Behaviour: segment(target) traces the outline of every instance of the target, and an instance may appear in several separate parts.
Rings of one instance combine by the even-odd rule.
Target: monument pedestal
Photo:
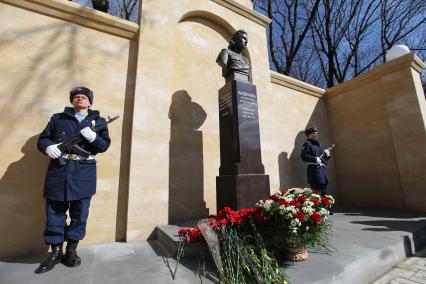
[[[259,200],[268,197],[270,193],[269,176],[264,174],[264,167],[261,160],[261,150],[260,141],[256,86],[248,82],[237,80],[227,81],[224,87],[219,90],[219,110],[221,167],[220,165],[219,175],[216,179],[217,209],[219,210],[226,206],[230,207],[235,210],[243,208],[254,207]]]
[[[227,206],[235,210],[239,210],[243,208],[250,208],[254,207],[255,203],[262,199],[264,199],[270,195],[269,190],[270,186],[269,181],[269,176],[262,174],[242,174],[240,175],[232,175],[218,176],[216,177],[217,193],[217,206],[218,210],[222,209]]]

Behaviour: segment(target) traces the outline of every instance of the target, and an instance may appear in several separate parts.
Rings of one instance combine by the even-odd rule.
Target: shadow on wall
[[[280,153],[278,157],[280,184],[280,189],[283,190],[295,187],[310,187],[307,181],[306,164],[301,158],[301,153],[302,147],[307,138],[303,131],[308,127],[315,126],[319,131],[319,141],[324,148],[328,147],[330,143],[330,134],[328,128],[327,115],[324,101],[320,99],[317,103],[304,129],[301,129],[295,137],[293,150],[290,155],[286,152]],[[328,174],[328,178],[330,183],[328,187],[329,188],[328,192],[334,195],[333,189],[336,183],[334,173],[333,162],[331,159],[327,166]]]
[[[169,223],[185,220],[204,218],[208,216],[209,211],[204,200],[203,153],[203,142],[202,131],[197,130],[204,122],[206,118],[206,113],[200,105],[193,102],[187,91],[183,90],[179,90],[173,94],[168,116],[171,122],[171,129],[169,149]]]
[[[0,243],[0,261],[8,256],[27,255],[38,253],[47,250],[43,240],[43,234],[45,223],[45,202],[43,196],[44,177],[48,162],[48,159],[38,152],[36,146],[39,135],[35,135],[27,141],[21,150],[24,155],[21,159],[9,165],[5,173],[0,180],[0,233],[2,240]]]
[[[287,152],[283,152],[279,154],[278,158],[279,168],[280,186],[280,190],[285,190],[290,188],[299,187],[308,187],[307,179],[306,174],[306,165],[301,159],[300,155],[303,143],[305,142],[306,138],[304,131],[299,131],[295,139],[294,143],[294,147],[292,152],[289,157]]]

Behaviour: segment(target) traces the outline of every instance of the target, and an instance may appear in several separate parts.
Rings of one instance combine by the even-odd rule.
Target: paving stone
[[[417,264],[415,264],[414,267],[420,270],[425,271],[426,271],[426,266],[421,265]]]
[[[426,279],[426,271],[420,271],[420,270],[413,275],[416,277],[420,277],[418,278]]]
[[[398,269],[400,268],[395,268],[391,270],[394,271],[398,276],[403,278],[408,279],[416,273],[416,272],[408,270]]]
[[[394,279],[394,281],[398,281],[395,283],[410,284],[419,284],[415,282],[401,277],[397,277],[399,278]]]
[[[426,279],[422,279],[414,276],[410,278],[411,281],[415,281],[417,283],[422,284],[426,284]]]

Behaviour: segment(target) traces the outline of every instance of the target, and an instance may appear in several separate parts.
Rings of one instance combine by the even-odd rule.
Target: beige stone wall
[[[327,105],[333,141],[337,143],[336,152],[337,179],[339,186],[339,193],[344,204],[389,208],[393,208],[426,212],[426,198],[424,169],[426,165],[426,152],[424,148],[426,141],[425,123],[426,115],[426,108],[424,95],[421,86],[419,74],[424,65],[414,54],[410,54],[380,66],[371,72],[327,90]]]
[[[275,131],[275,135],[270,137],[274,139],[271,146],[272,152],[267,158],[270,163],[268,168],[271,174],[271,190],[285,189],[295,187],[308,187],[306,171],[306,164],[301,160],[300,156],[302,145],[307,140],[303,130],[310,126],[316,126],[319,130],[319,140],[323,147],[327,147],[333,142],[330,136],[326,106],[322,96],[326,91],[286,76],[273,72],[271,73],[272,83],[271,104],[273,108],[273,114]],[[327,170],[329,182],[328,193],[332,194],[336,197],[337,193],[333,151],[332,158],[328,163]]]
[[[94,90],[94,109],[98,109],[103,116],[119,114],[121,118],[110,126],[112,144],[107,153],[98,155],[98,191],[92,202],[87,231],[87,236],[83,244],[111,242],[116,239],[117,216],[119,192],[123,191],[123,179],[119,180],[120,174],[125,177],[125,173],[119,171],[126,165],[120,159],[129,147],[129,142],[120,142],[127,136],[123,123],[124,105],[130,101],[132,93],[132,78],[128,64],[129,50],[129,40],[38,13],[0,2],[0,110],[0,133],[1,138],[0,149],[0,247],[0,257],[11,255],[29,254],[45,250],[42,235],[44,227],[44,201],[42,197],[44,178],[48,158],[37,151],[36,146],[38,135],[43,129],[53,113],[63,111],[64,106],[70,105],[68,98],[70,88],[77,85],[86,85]],[[25,4],[24,1],[15,1],[14,4]],[[70,15],[70,12],[62,12],[62,15]],[[105,22],[112,21],[107,16]],[[84,19],[90,24],[90,18]],[[73,4],[65,6],[73,8]],[[41,7],[32,6],[36,10]]]
[[[220,50],[226,47],[231,35],[235,30],[243,28],[249,33],[249,55],[253,63],[254,82],[258,87],[260,108],[268,108],[267,96],[270,85],[265,29],[266,19],[245,6],[233,1],[185,0],[164,5],[164,1],[145,1],[142,6],[142,14],[137,77],[136,84],[129,192],[129,211],[127,233],[127,240],[142,240],[147,238],[158,224],[164,224],[173,219],[185,218],[189,216],[200,217],[216,212],[215,178],[218,173],[219,163],[219,140],[217,90],[224,84],[220,69],[215,62],[216,57]],[[260,110],[260,119],[263,124],[268,122],[267,111]]]

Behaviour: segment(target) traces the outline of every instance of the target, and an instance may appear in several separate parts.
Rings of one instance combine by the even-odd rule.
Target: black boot
[[[63,261],[64,265],[68,266],[69,267],[75,267],[80,265],[81,263],[81,258],[77,255],[76,248],[77,250],[78,241],[68,241],[66,248],[66,253]]]
[[[39,274],[44,273],[53,269],[56,264],[61,262],[63,257],[62,246],[63,248],[62,242],[61,244],[51,245],[51,250],[52,250],[48,257],[45,259],[35,271],[36,274]]]

